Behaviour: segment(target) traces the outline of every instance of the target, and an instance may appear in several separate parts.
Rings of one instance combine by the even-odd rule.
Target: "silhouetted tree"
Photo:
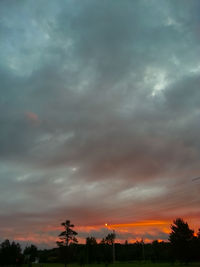
[[[100,245],[102,246],[103,250],[103,260],[106,266],[111,262],[114,261],[114,247],[115,233],[109,233],[106,237],[101,240]]]
[[[86,240],[86,245],[93,246],[93,245],[97,245],[97,242],[95,237],[87,237]]]
[[[21,252],[21,248],[19,243],[15,243],[14,240],[11,244],[8,239],[1,243],[0,248],[0,265],[6,265],[15,264],[19,264],[21,261],[22,257]]]
[[[87,263],[91,263],[94,262],[97,256],[97,242],[95,237],[87,237],[86,240],[86,255]]]
[[[197,237],[200,241],[200,227],[198,230]]]
[[[26,261],[29,262],[34,262],[36,259],[38,255],[38,250],[36,246],[32,244],[29,246],[25,247],[24,252],[24,256]]]
[[[171,226],[171,230],[172,230],[169,237],[169,240],[171,244],[172,248],[172,256],[179,260],[179,261],[184,262],[186,263],[190,261],[191,255],[191,243],[193,239],[194,235],[194,231],[189,228],[188,223],[183,221],[184,220],[180,218],[176,218],[178,219],[174,220],[172,225]]]
[[[100,244],[104,245],[105,244],[106,244],[105,238],[103,238],[100,242]]]
[[[115,234],[114,233],[110,233],[106,236],[105,241],[105,243],[109,245],[113,245],[115,238]]]
[[[200,250],[200,229],[198,229],[197,235],[193,243],[194,243],[193,248],[194,246],[195,254],[195,259],[198,261],[200,261],[200,252],[199,254]]]
[[[69,246],[70,242],[76,243],[78,242],[76,238],[77,232],[75,232],[72,228],[75,226],[69,222],[71,221],[69,220],[67,220],[64,222],[60,224],[64,227],[65,230],[59,234],[60,241],[57,242],[57,244],[59,247],[62,246]]]
[[[67,266],[68,261],[69,263],[70,257],[69,259],[70,250],[72,247],[69,248],[70,243],[78,243],[77,238],[76,239],[77,232],[75,232],[72,228],[75,226],[69,222],[71,221],[69,220],[67,220],[64,222],[60,224],[64,227],[64,231],[62,231],[59,235],[59,239],[61,240],[56,242],[60,249],[61,255],[65,263],[65,266]]]

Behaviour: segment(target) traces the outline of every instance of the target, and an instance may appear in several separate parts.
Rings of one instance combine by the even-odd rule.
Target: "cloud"
[[[1,91],[0,110],[0,179],[1,183],[0,198],[2,229],[0,236],[4,233],[7,226],[21,231],[21,239],[27,230],[36,235],[39,225],[51,224],[55,225],[67,218],[79,226],[102,225],[107,221],[113,223],[131,223],[146,220],[164,220],[168,222],[178,216],[184,217],[197,227],[199,199],[198,194],[198,181],[192,181],[193,177],[199,176],[199,77],[200,72],[199,63],[199,1],[159,1],[96,1],[68,0],[62,3],[47,1],[36,5],[35,0],[25,4],[2,1],[0,11],[2,41],[0,45],[2,60],[0,64]],[[16,219],[13,225],[13,215]],[[160,231],[157,236],[162,236]]]

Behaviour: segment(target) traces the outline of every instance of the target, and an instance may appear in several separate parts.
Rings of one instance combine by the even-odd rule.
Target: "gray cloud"
[[[199,76],[200,72],[199,57],[199,1],[133,1],[88,1],[71,0],[60,3],[53,1],[44,1],[38,5],[33,1],[25,2],[15,2],[1,1],[0,18],[1,50],[0,77],[1,81],[0,118],[0,177],[1,185],[0,204],[1,208],[0,217],[3,223],[1,235],[7,226],[19,228],[23,226],[28,229],[27,218],[37,225],[59,221],[67,217],[80,225],[102,224],[107,220],[122,222],[156,218],[173,219],[178,215],[188,218],[195,224],[199,202],[198,181],[191,182],[192,177],[199,176]],[[11,219],[14,215],[16,219],[15,226]]]

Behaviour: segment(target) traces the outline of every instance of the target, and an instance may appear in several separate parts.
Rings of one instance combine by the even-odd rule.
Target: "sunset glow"
[[[0,1],[1,33],[0,94],[0,241],[7,239],[20,241],[23,246],[32,242],[42,248],[53,248],[63,227],[61,223],[69,219],[78,233],[77,238],[80,243],[85,243],[86,237],[95,237],[99,242],[114,230],[117,242],[134,242],[141,239],[147,242],[158,240],[168,241],[171,225],[176,218],[183,218],[196,233],[200,227],[200,137],[200,116],[199,99],[200,69],[199,20],[200,1],[179,1],[85,0],[68,0],[64,1],[46,0],[40,1],[30,0],[28,1]]]
[[[168,222],[160,221],[148,221],[146,222],[140,222],[120,224],[114,224],[108,225],[112,228],[130,227],[141,226],[150,226],[161,225],[166,224],[164,225],[168,224]]]

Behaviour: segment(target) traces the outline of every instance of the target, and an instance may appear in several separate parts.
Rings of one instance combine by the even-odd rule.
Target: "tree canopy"
[[[169,236],[169,240],[172,246],[172,253],[175,258],[183,262],[187,262],[190,260],[191,254],[191,243],[194,237],[194,231],[190,229],[187,222],[184,222],[184,220],[180,218],[176,218],[178,219],[174,220],[172,225],[171,226],[171,230],[172,230]]]
[[[86,245],[90,246],[97,245],[97,242],[95,237],[91,236],[92,237],[87,237],[86,240]]]
[[[74,225],[70,223],[70,220],[66,220],[66,221],[61,223],[61,224],[64,228],[64,232],[63,230],[59,235],[59,237],[60,241],[57,241],[57,245],[60,246],[70,246],[68,245],[72,242],[73,243],[78,243],[77,237],[76,239],[77,232],[72,229],[74,226]]]

